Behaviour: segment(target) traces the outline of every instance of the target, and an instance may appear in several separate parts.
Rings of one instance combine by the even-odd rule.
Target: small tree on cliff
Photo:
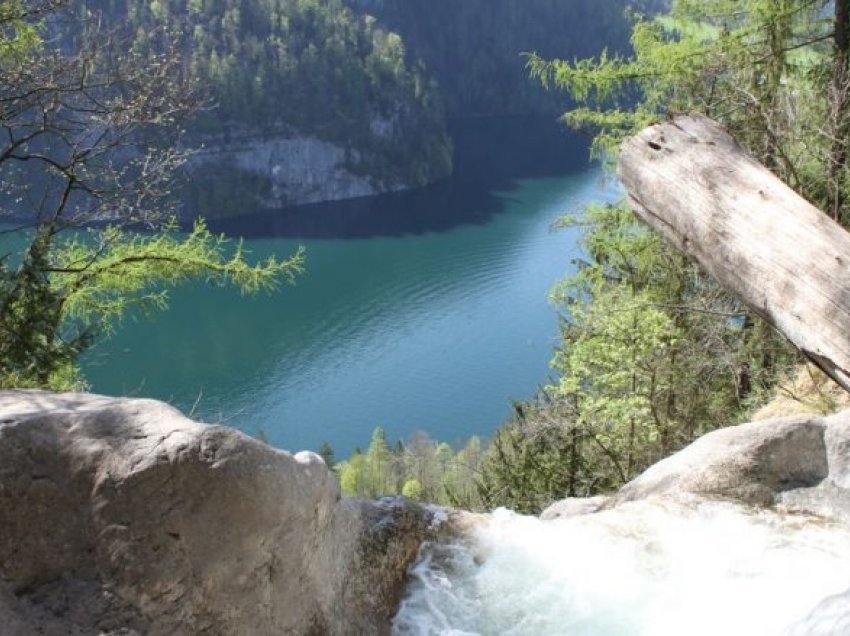
[[[240,244],[232,245],[199,222],[188,235],[178,234],[171,195],[175,176],[187,155],[176,149],[180,122],[203,104],[197,87],[182,80],[179,59],[175,49],[143,54],[124,50],[93,24],[83,24],[62,12],[61,0],[30,1],[0,0],[0,215],[20,220],[0,233],[0,386],[35,386],[66,388],[81,383],[75,360],[97,333],[107,331],[132,307],[147,311],[165,307],[167,287],[197,277],[219,284],[232,283],[247,292],[273,288],[297,275],[303,262],[300,252],[285,260],[271,259],[255,266],[246,261]],[[48,28],[60,29],[70,22],[86,32],[84,46],[72,55],[52,46],[39,36]],[[130,224],[145,230],[144,234],[126,231]],[[94,223],[100,227],[81,233],[79,229]]]

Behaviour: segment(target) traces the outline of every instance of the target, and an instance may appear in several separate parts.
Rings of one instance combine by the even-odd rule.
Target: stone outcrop
[[[596,496],[585,498],[568,498],[554,503],[541,513],[540,517],[543,521],[594,513],[598,511],[609,501],[610,497],[606,496]]]
[[[680,452],[652,466],[640,476],[622,488],[607,505],[612,506],[622,502],[675,492],[718,496],[757,505],[771,505],[779,493],[797,488],[816,486],[829,476],[829,469],[825,441],[826,421],[822,418],[805,416],[770,420],[721,429],[704,436]]]
[[[675,499],[680,497],[701,496],[726,499],[757,506],[776,506],[789,511],[813,514],[850,523],[850,410],[827,417],[805,415],[754,422],[717,430],[702,437],[681,451],[654,465],[611,496],[588,499],[571,499],[556,503],[543,513],[542,518],[552,519],[610,509],[627,502],[655,498]]]
[[[375,181],[364,175],[355,174],[349,167],[349,154],[343,147],[311,137],[299,136],[271,135],[260,137],[246,135],[227,142],[214,139],[205,143],[205,147],[192,156],[190,167],[193,172],[204,171],[215,174],[217,179],[226,179],[239,173],[258,179],[268,187],[244,193],[253,198],[255,207],[274,208],[363,197],[400,189],[400,185],[379,188]]]
[[[147,400],[115,399],[90,395],[0,391],[0,626],[9,634],[341,634],[385,632],[396,606],[408,566],[423,540],[435,533],[434,513],[400,500],[369,502],[341,499],[335,481],[321,459],[312,453],[288,454],[231,429],[195,423],[163,403]]]

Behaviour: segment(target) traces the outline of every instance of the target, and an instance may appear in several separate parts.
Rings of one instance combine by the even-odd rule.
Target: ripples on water
[[[504,210],[487,224],[463,226],[442,234],[339,240],[307,240],[307,273],[280,295],[242,298],[232,291],[195,286],[172,291],[170,309],[151,323],[131,323],[89,356],[86,371],[96,391],[167,399],[188,410],[197,402],[196,415],[209,421],[221,419],[252,433],[261,428],[274,445],[290,449],[317,448],[324,439],[343,457],[356,446],[366,444],[375,425],[382,425],[391,439],[406,439],[418,429],[449,443],[476,434],[487,436],[510,412],[510,399],[528,398],[550,373],[548,365],[558,331],[556,313],[546,300],[549,288],[571,267],[570,258],[577,256],[577,230],[553,234],[549,227],[558,216],[612,190],[600,187],[600,171],[589,169],[576,175],[519,182],[511,193],[497,196],[507,201]],[[291,239],[270,238],[245,241],[255,258],[292,252]]]
[[[469,541],[426,546],[412,572],[412,581],[393,625],[394,636],[508,635],[513,636],[833,636],[850,633],[850,541],[849,531],[817,520],[752,511],[730,504],[704,502],[690,506],[639,502],[606,512],[564,520],[544,521],[499,510],[478,527]]]
[[[557,315],[546,299],[550,287],[573,266],[570,260],[579,255],[579,228],[551,233],[553,220],[594,200],[615,198],[620,194],[587,159],[587,140],[563,134],[554,122],[469,121],[453,133],[457,143],[456,177],[420,191],[215,220],[213,228],[248,237],[244,245],[255,259],[290,254],[298,242],[307,245],[306,272],[293,287],[271,297],[243,298],[233,291],[194,285],[172,290],[170,308],[152,323],[127,321],[113,340],[102,343],[85,358],[85,371],[95,391],[165,399],[207,421],[222,421],[253,434],[260,430],[273,445],[293,450],[315,449],[328,440],[341,458],[367,443],[375,425],[383,426],[390,440],[406,439],[419,429],[442,441],[458,442],[472,435],[488,436],[511,412],[510,400],[529,398],[550,376],[549,362],[558,333]]]

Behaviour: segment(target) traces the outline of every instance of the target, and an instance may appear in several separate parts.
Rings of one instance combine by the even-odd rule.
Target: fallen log
[[[749,155],[716,122],[701,116],[684,115],[649,127],[622,145],[617,169],[633,211],[704,268],[717,281],[775,327],[819,367],[844,388],[850,392],[850,233],[793,191]]]

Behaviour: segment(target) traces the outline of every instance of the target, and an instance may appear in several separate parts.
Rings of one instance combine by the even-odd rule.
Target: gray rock
[[[829,478],[832,483],[841,488],[850,489],[850,411],[844,411],[828,418],[825,436],[825,442],[827,450],[827,459],[829,466]]]
[[[615,494],[605,507],[612,507],[620,503],[660,495],[672,495],[683,493],[724,497],[755,505],[773,505],[781,492],[816,486],[829,476],[829,468],[825,440],[826,420],[815,416],[798,416],[750,423],[718,430],[706,435],[681,451],[654,465]]]
[[[825,428],[824,441],[828,473],[827,477],[812,487],[785,490],[776,494],[776,502],[789,512],[803,512],[850,523],[850,411],[845,411],[824,419]]]
[[[568,498],[554,503],[541,513],[540,518],[543,520],[552,520],[595,513],[601,509],[608,501],[610,497],[604,496],[598,496],[587,498]]]
[[[228,140],[212,138],[206,141],[204,148],[192,155],[189,166],[194,173],[200,170],[211,171],[224,180],[235,171],[258,177],[268,184],[268,190],[261,197],[257,191],[244,192],[246,196],[255,198],[254,204],[265,209],[355,198],[404,189],[404,184],[377,184],[377,180],[352,172],[349,167],[352,152],[334,144],[313,137],[281,134],[261,136],[244,133],[229,135]]]
[[[407,569],[424,539],[433,535],[432,513],[400,499],[372,503],[340,499],[335,481],[320,458],[310,452],[292,456],[231,429],[192,422],[168,405],[149,400],[113,399],[89,395],[14,391],[0,393],[0,625],[15,626],[14,633],[75,634],[319,634],[384,633],[396,606]]]
[[[596,508],[613,508],[625,502],[657,497],[672,499],[694,495],[725,498],[752,505],[780,507],[789,512],[806,513],[850,523],[850,410],[828,417],[805,415],[759,421],[718,430],[703,436],[688,447],[651,467]],[[585,512],[582,501],[564,500],[543,513],[546,518]]]
[[[795,489],[777,493],[776,502],[784,511],[797,513],[810,514],[825,518],[850,522],[850,491],[836,486],[827,479],[814,487]]]

